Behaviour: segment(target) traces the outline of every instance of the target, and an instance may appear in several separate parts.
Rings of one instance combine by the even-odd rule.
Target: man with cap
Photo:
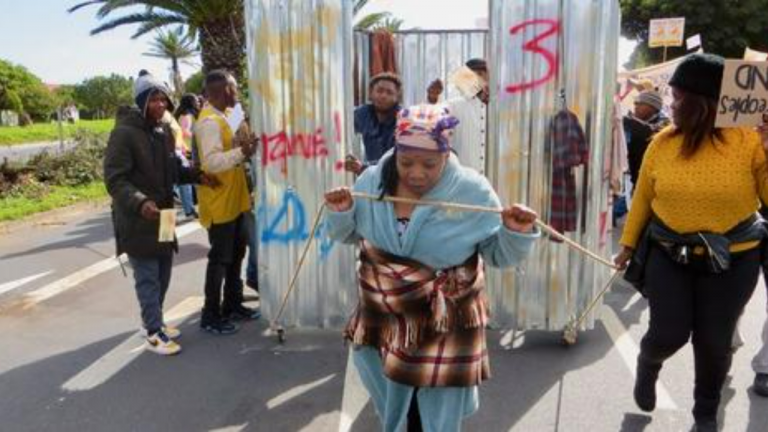
[[[487,61],[477,58],[466,62],[465,66],[474,72],[479,77],[483,88],[475,95],[467,95],[447,101],[446,104],[450,111],[459,121],[455,131],[455,139],[453,145],[453,150],[457,154],[462,165],[469,167],[484,175],[486,167],[486,148],[487,136],[486,132],[487,118],[487,106],[489,98]],[[435,79],[430,85],[428,89],[429,100],[437,100],[435,93],[442,88],[442,83]]]
[[[663,100],[660,94],[654,90],[648,90],[640,93],[635,100],[634,112],[624,117],[624,127],[626,136],[629,167],[632,184],[637,185],[641,166],[646,150],[654,135],[669,124],[669,120],[662,111],[663,105]]]
[[[112,198],[112,214],[118,254],[126,253],[133,270],[135,288],[141,310],[142,322],[147,334],[146,345],[148,350],[163,355],[177,354],[182,348],[173,340],[181,335],[177,329],[165,325],[162,309],[166,293],[170,282],[173,254],[178,249],[177,242],[159,242],[159,220],[161,209],[174,209],[173,186],[177,183],[204,183],[213,186],[213,181],[199,171],[184,167],[176,156],[174,139],[168,125],[162,120],[166,112],[173,107],[168,88],[151,75],[145,73],[138,78],[134,90],[136,107],[122,107],[118,112],[115,127],[110,136],[104,162],[104,176],[107,189]]]
[[[248,223],[247,218],[251,217],[251,202],[244,164],[255,153],[257,139],[251,134],[238,133],[238,126],[230,126],[229,115],[238,102],[238,92],[237,83],[232,75],[225,71],[217,70],[209,73],[205,80],[205,91],[209,101],[202,109],[195,127],[195,134],[198,145],[199,159],[202,169],[220,182],[220,186],[214,189],[203,185],[198,188],[200,223],[207,229],[211,248],[208,255],[205,284],[205,301],[200,324],[202,330],[219,335],[235,333],[239,328],[231,321],[259,319],[260,311],[244,306],[242,272],[242,265],[248,243]]]

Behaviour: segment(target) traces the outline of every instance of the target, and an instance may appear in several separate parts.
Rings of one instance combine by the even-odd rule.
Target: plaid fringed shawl
[[[360,302],[345,331],[345,338],[356,344],[375,347],[381,351],[384,374],[395,382],[416,387],[464,387],[473,386],[490,377],[490,373],[485,334],[488,312],[484,291],[484,280],[480,256],[476,254],[462,265],[443,271],[436,271],[418,262],[386,253],[363,241],[361,245],[359,274],[360,286]]]

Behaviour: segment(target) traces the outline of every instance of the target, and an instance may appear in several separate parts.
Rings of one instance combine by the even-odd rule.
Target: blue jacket
[[[526,258],[540,233],[525,234],[513,232],[504,227],[498,214],[470,212],[450,212],[431,206],[419,206],[414,211],[407,229],[401,238],[398,234],[396,217],[393,204],[356,198],[352,210],[345,212],[328,212],[327,219],[330,237],[350,244],[364,238],[381,250],[403,257],[412,259],[438,270],[454,267],[463,263],[479,250],[486,264],[496,267],[506,267],[518,264]],[[501,204],[498,197],[487,179],[473,170],[460,165],[456,156],[452,154],[439,182],[423,199],[499,208]],[[380,194],[381,175],[384,161],[393,156],[391,150],[382,159],[380,164],[365,171],[354,185],[354,191],[376,195]]]
[[[382,156],[394,147],[395,139],[396,115],[391,118],[387,123],[380,123],[374,109],[373,105],[369,104],[356,108],[354,114],[354,126],[355,132],[362,135],[363,144],[365,148],[365,163],[370,164],[376,164]],[[401,109],[397,105],[393,110],[395,114]]]

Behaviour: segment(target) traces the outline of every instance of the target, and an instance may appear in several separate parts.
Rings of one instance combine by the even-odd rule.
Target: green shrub
[[[41,182],[53,185],[66,186],[75,186],[84,185],[104,179],[102,166],[106,145],[106,139],[105,135],[99,135],[84,131],[80,131],[74,139],[78,144],[71,150],[59,155],[55,155],[45,152],[36,156],[29,161],[28,166],[34,170],[36,179]]]

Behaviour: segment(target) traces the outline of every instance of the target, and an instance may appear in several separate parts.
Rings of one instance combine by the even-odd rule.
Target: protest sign
[[[650,21],[649,38],[649,47],[653,48],[664,47],[678,47],[683,45],[685,22],[685,18],[670,18],[668,19],[655,19]]]
[[[755,62],[739,60],[726,60],[717,114],[716,127],[729,127],[756,126],[762,123],[762,116],[768,106],[768,62]]]

